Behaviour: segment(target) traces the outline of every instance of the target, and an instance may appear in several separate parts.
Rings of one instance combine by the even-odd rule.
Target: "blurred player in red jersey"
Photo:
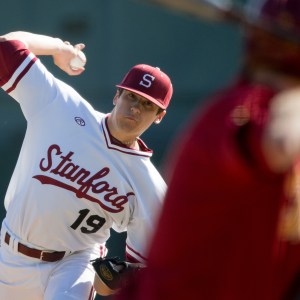
[[[249,15],[263,23],[265,28],[245,25],[245,56],[243,68],[235,83],[213,96],[206,108],[202,108],[177,140],[178,153],[170,159],[175,162],[164,207],[150,251],[148,266],[132,284],[132,286],[119,295],[116,299],[147,300],[161,299],[240,300],[289,300],[295,298],[300,289],[299,275],[300,271],[300,168],[297,164],[300,154],[300,0],[266,0],[249,3]]]

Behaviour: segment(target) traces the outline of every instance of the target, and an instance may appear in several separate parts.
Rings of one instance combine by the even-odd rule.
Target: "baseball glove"
[[[126,286],[128,279],[136,274],[140,270],[146,266],[139,263],[128,263],[130,262],[120,260],[117,256],[112,258],[98,258],[91,261],[93,267],[98,277],[102,282],[112,293]]]

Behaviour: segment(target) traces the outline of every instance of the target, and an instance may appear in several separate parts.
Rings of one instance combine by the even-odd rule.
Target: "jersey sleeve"
[[[51,73],[47,71],[45,67],[35,55],[28,50],[22,42],[16,40],[0,42],[0,85],[3,90],[20,104],[24,115],[26,119],[38,112],[54,99],[57,92],[55,83],[55,79]]]
[[[146,264],[148,247],[150,241],[161,209],[163,199],[167,188],[165,182],[157,175],[156,180],[156,193],[150,191],[149,189],[147,194],[149,198],[144,193],[143,197],[139,197],[133,196],[129,197],[129,204],[125,212],[114,218],[113,229],[117,232],[121,232],[126,231],[127,236],[126,241],[125,255],[127,261],[135,263],[141,263]],[[150,186],[149,179],[148,183]]]
[[[133,210],[132,211],[131,217],[127,227],[127,234],[125,254],[128,261],[135,263],[140,263],[147,264],[148,250],[149,245],[159,217],[164,197],[166,190],[166,185],[162,180],[161,183],[156,187],[159,191],[160,196],[155,198],[154,194],[152,199],[144,198],[142,202],[141,199],[137,199]]]
[[[25,47],[24,44],[18,41],[8,41],[4,42],[0,42],[0,64],[1,65],[0,72],[0,83],[1,87],[7,83],[9,79],[10,79],[16,70],[24,61],[30,53],[29,52]]]

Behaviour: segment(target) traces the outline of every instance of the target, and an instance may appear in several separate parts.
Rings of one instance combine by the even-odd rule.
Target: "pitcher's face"
[[[116,129],[119,131],[124,131],[131,135],[140,136],[153,122],[158,123],[161,121],[166,112],[165,110],[158,114],[159,107],[155,104],[147,99],[131,91],[124,90],[121,94],[117,92],[113,102],[114,102],[115,107],[110,117],[113,122],[114,129]]]

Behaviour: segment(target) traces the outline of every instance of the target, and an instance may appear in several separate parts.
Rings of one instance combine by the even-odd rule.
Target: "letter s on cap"
[[[155,77],[149,74],[144,74],[143,78],[144,79],[140,81],[139,84],[147,88],[151,87],[152,83],[155,79]]]

